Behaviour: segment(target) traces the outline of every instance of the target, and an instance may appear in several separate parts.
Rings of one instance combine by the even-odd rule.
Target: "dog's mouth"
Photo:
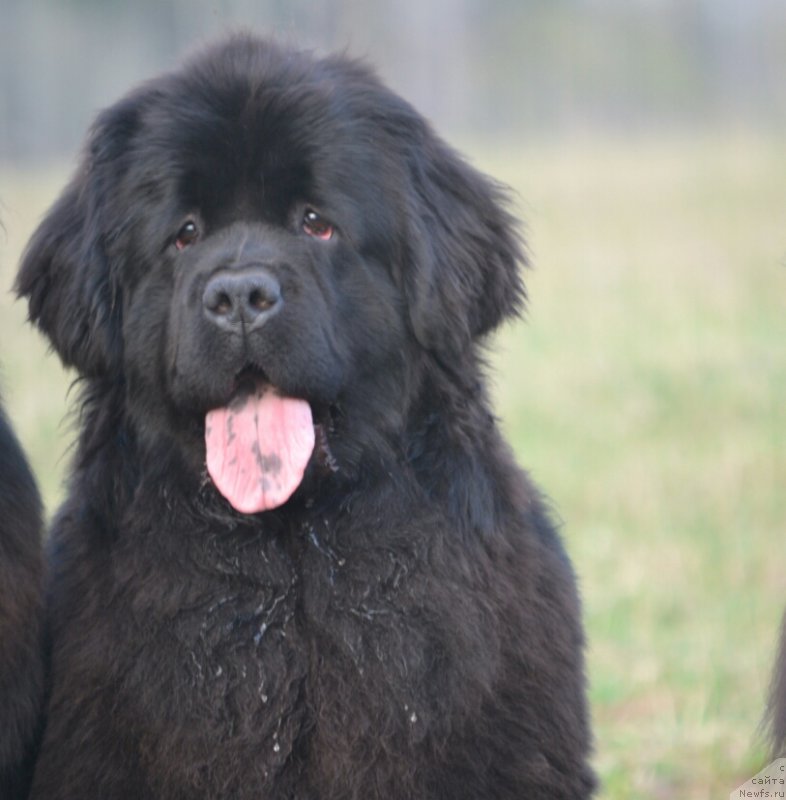
[[[285,395],[258,373],[244,372],[238,378],[236,390],[225,406],[208,411],[205,420],[206,461],[208,473],[217,489],[238,512],[249,514],[271,510],[286,503],[302,482],[307,466],[314,455],[333,470],[324,424],[315,423],[311,405],[304,399]]]

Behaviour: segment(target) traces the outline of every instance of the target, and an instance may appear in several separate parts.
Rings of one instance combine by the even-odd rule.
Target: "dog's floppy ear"
[[[444,357],[460,355],[472,342],[492,330],[504,319],[520,312],[526,298],[521,272],[528,262],[515,219],[507,210],[508,200],[504,189],[463,161],[459,156],[426,128],[418,147],[413,148],[410,155],[410,168],[414,199],[409,210],[409,249],[410,261],[405,280],[413,328],[420,343]]]
[[[121,352],[121,300],[107,252],[107,244],[116,234],[123,221],[118,218],[116,192],[131,137],[137,125],[139,101],[132,96],[101,114],[93,127],[80,165],[76,173],[34,233],[25,250],[15,284],[16,295],[28,299],[29,317],[48,337],[66,365],[75,366],[83,375],[96,376],[112,372],[119,364]]]

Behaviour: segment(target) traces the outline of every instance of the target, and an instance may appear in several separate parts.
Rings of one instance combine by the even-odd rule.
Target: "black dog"
[[[52,682],[44,738],[34,778],[32,798],[265,798],[271,800],[585,798],[592,791],[579,607],[573,573],[538,493],[514,464],[488,408],[480,347],[483,337],[523,305],[522,249],[502,191],[463,162],[409,105],[383,87],[365,67],[342,58],[319,59],[247,37],[237,37],[133,92],[97,118],[79,170],[30,242],[16,284],[34,320],[85,379],[83,422],[70,494],[52,530]]]
[[[4,414],[0,408],[0,797],[4,800],[26,796],[32,766],[31,759],[37,736],[44,681],[43,674],[42,633],[43,607],[42,598],[41,505],[35,482],[21,448]]]

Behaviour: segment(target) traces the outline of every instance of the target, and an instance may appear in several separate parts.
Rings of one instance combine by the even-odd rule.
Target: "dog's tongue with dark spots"
[[[281,396],[269,386],[259,385],[238,394],[227,407],[212,410],[207,413],[205,431],[207,469],[216,487],[238,512],[255,513],[275,508],[285,503],[298,487],[313,450],[315,438],[311,409],[307,401]]]

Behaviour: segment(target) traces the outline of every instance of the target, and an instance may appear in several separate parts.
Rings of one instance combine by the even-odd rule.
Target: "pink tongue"
[[[305,400],[283,397],[268,387],[256,386],[253,391],[236,398],[226,407],[207,412],[205,427],[207,469],[217,488],[236,510],[242,513],[254,513],[275,508],[285,503],[299,486],[314,447],[314,429],[310,406]]]

